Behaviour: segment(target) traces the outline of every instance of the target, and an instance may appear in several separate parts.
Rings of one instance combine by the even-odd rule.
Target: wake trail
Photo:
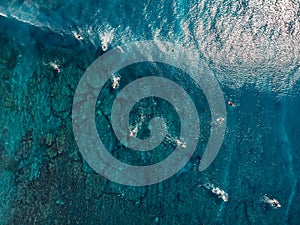
[[[280,125],[281,137],[285,147],[284,149],[286,153],[287,157],[288,165],[288,171],[289,173],[293,184],[292,185],[291,193],[288,199],[285,215],[286,220],[288,219],[289,213],[290,208],[293,200],[296,193],[297,181],[294,170],[293,165],[293,159],[291,149],[292,149],[288,136],[286,132],[286,128],[284,124],[284,122],[287,116],[287,113],[285,109],[282,114],[282,119]]]

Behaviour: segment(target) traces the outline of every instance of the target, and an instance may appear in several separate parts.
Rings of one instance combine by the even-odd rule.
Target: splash
[[[101,46],[103,51],[107,51],[108,48],[112,41],[114,37],[114,31],[115,30],[111,29],[106,31],[104,33],[100,33],[99,36],[99,37],[101,41]]]

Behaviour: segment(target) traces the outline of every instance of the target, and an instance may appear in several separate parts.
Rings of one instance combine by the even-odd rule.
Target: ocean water
[[[300,2],[292,0],[263,1],[257,0],[213,1],[141,1],[47,0],[43,1],[23,0],[3,0],[0,4],[0,84],[1,91],[0,113],[0,224],[234,224],[300,224],[300,118]],[[189,93],[199,114],[200,128],[199,140],[196,150],[186,166],[169,179],[152,185],[139,187],[127,186],[112,182],[96,173],[84,159],[76,144],[72,126],[72,104],[76,88],[85,71],[94,60],[120,45],[144,40],[165,41],[179,44],[192,53],[196,51],[199,55],[190,55],[186,58],[192,66],[198,57],[207,65],[218,82],[223,93],[227,112],[224,142],[215,160],[205,171],[199,172],[198,167],[213,126],[209,104],[201,88],[185,73],[173,67],[156,63],[137,63],[119,71],[114,75],[120,77],[120,86],[114,91],[109,80],[99,95],[95,110],[98,133],[111,155],[123,162],[136,165],[153,164],[171,155],[173,141],[180,136],[181,122],[171,104],[159,98],[147,98],[135,105],[128,121],[133,127],[138,124],[141,128],[137,138],[146,139],[151,134],[148,127],[151,117],[160,116],[166,118],[168,131],[174,140],[167,140],[151,153],[130,151],[117,141],[112,128],[110,115],[113,100],[126,85],[140,77],[155,76],[165,77],[177,83]],[[228,202],[224,201],[209,190],[207,184],[212,184],[228,193]],[[261,199],[265,195],[278,200],[282,207],[275,209]],[[60,72],[56,73],[53,62],[59,66]],[[77,33],[84,39],[76,40]],[[163,52],[165,46],[156,46]],[[231,100],[236,106],[227,105]]]

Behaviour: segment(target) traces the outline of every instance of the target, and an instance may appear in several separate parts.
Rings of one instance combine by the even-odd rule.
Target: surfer
[[[263,197],[262,201],[270,205],[272,208],[277,209],[281,207],[281,205],[278,200],[274,198],[272,199],[270,198],[265,194]]]
[[[55,63],[51,62],[50,65],[55,71],[56,73],[60,73],[60,69],[59,66]]]
[[[84,39],[81,35],[76,33],[77,32],[73,32],[74,35],[77,40],[82,41]]]
[[[105,51],[107,51],[107,44],[103,44],[102,46],[102,50]]]
[[[112,79],[112,85],[111,85],[113,89],[115,89],[119,87],[120,77],[113,76]]]
[[[230,106],[234,107],[236,105],[231,101],[229,101],[226,103]]]
[[[83,40],[83,37],[82,36],[78,34],[77,37],[78,40]]]
[[[207,183],[203,185],[205,188],[209,190],[219,198],[220,198],[225,202],[229,201],[228,200],[228,193],[225,192],[225,191],[218,187],[213,184],[209,183]],[[201,184],[200,186],[202,186]]]
[[[217,122],[221,123],[224,122],[225,119],[223,117],[219,117],[217,120]]]
[[[178,139],[176,141],[177,146],[182,148],[186,148],[186,143]]]
[[[130,137],[136,137],[138,130],[138,126],[137,126],[132,130],[130,132]]]

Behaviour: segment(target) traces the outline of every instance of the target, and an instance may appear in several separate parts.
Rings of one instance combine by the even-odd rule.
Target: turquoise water
[[[300,171],[300,118],[300,3],[295,1],[156,1],[71,1],[47,0],[43,1],[1,1],[0,6],[0,75],[1,79],[0,154],[1,158],[0,169],[0,224],[250,224],[300,224],[300,185],[299,181]],[[121,78],[120,87],[114,92],[108,83],[98,99],[105,103],[96,106],[97,131],[113,156],[124,162],[139,165],[151,164],[161,160],[171,154],[173,142],[166,140],[152,154],[124,151],[124,146],[117,141],[110,126],[110,107],[115,96],[127,83],[144,76],[163,76],[177,82],[190,94],[198,110],[201,129],[198,145],[194,154],[185,167],[174,176],[160,183],[143,187],[124,186],[109,181],[93,171],[83,159],[74,139],[71,116],[73,98],[78,82],[89,65],[99,56],[103,54],[106,47],[110,50],[120,45],[140,40],[158,40],[176,42],[188,49],[196,50],[201,58],[209,67],[218,81],[223,92],[225,103],[230,100],[236,105],[232,107],[227,104],[226,132],[223,144],[213,164],[205,171],[199,173],[198,166],[210,134],[211,123],[210,110],[202,90],[183,72],[169,66],[152,63],[140,63],[118,71]],[[130,119],[131,124],[135,125],[142,114],[147,116],[138,137],[142,139],[149,137],[148,123],[151,117],[159,115],[167,119],[169,132],[176,138],[181,124],[172,106],[160,99],[150,98],[140,102],[133,109]],[[228,194],[228,202],[223,201],[204,186],[208,183],[221,188]],[[281,208],[275,209],[261,200],[265,194],[280,201]],[[50,63],[59,65],[60,73],[56,73]],[[74,33],[82,35],[83,40],[76,40]]]

